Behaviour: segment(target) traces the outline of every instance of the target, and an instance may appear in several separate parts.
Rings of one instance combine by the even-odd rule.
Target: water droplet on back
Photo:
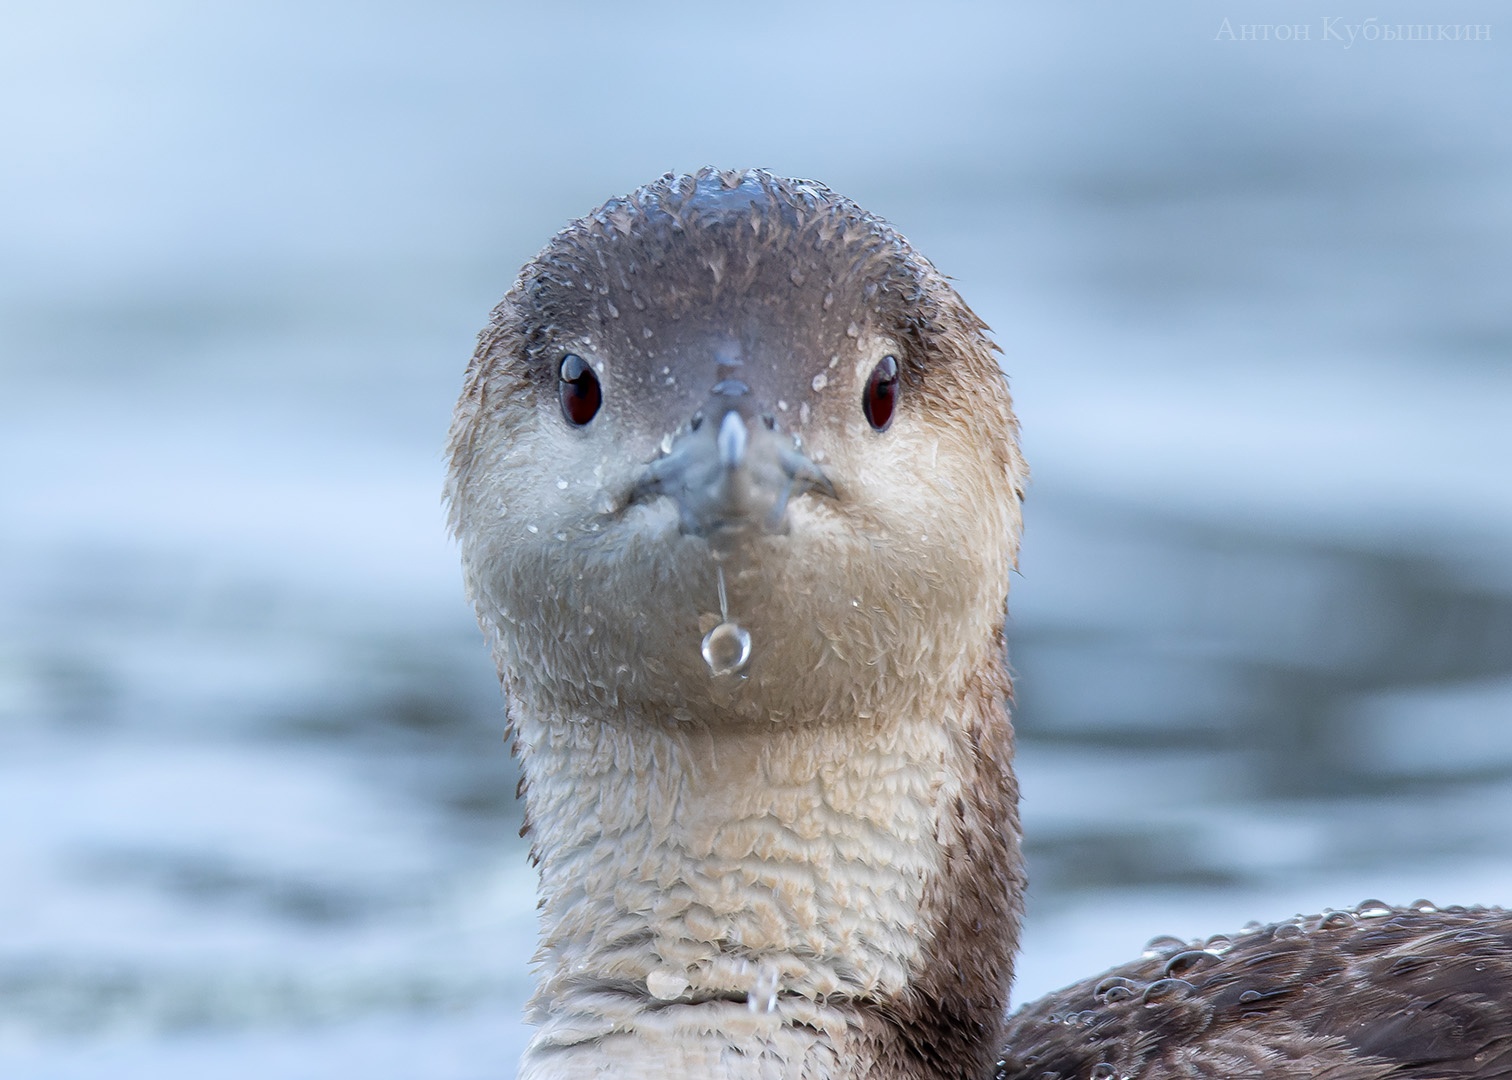
[[[1152,983],[1146,988],[1142,1001],[1148,1007],[1163,1005],[1186,996],[1195,990],[1194,984],[1180,979],[1166,978]]]
[[[1187,949],[1189,945],[1184,940],[1168,935],[1161,935],[1150,939],[1146,944],[1142,955],[1146,958],[1165,958]]]
[[[1121,976],[1109,976],[1100,981],[1094,989],[1094,996],[1101,998],[1104,1002],[1109,1004],[1128,999],[1134,996],[1136,989],[1136,984],[1129,979]]]
[[[1217,954],[1204,950],[1185,950],[1170,958],[1165,965],[1164,974],[1169,977],[1183,976],[1221,961]]]

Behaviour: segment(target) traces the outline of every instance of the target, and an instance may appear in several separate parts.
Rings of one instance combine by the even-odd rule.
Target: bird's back
[[[1022,1007],[1012,1017],[998,1080],[1217,1078],[1364,1080],[1377,1077],[1470,1080],[1512,1076],[1512,913],[1498,909],[1413,907],[1401,909],[1369,901],[1358,908],[1251,929],[1241,934],[1192,943],[1160,938],[1140,959]]]

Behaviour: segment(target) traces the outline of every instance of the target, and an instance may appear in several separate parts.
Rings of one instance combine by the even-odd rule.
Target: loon
[[[1004,626],[1027,475],[1013,405],[986,328],[949,282],[890,225],[822,185],[751,170],[669,174],[566,227],[526,266],[480,336],[450,430],[447,500],[468,589],[501,679],[539,885],[539,984],[526,1012],[537,1030],[519,1066],[521,1078],[900,1078],[1512,1077],[1512,915],[1497,910],[1365,905],[1215,938],[1158,943],[1140,959],[1007,1013],[1025,891]]]

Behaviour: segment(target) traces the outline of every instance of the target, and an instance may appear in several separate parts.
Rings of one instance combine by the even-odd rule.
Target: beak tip
[[[730,469],[738,468],[744,461],[749,440],[749,435],[743,419],[738,412],[732,409],[724,414],[717,437],[718,454],[721,464]]]

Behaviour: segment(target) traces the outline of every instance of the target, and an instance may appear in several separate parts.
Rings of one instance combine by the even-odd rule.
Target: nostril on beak
[[[744,462],[748,440],[748,434],[744,421],[737,412],[731,411],[726,413],[721,423],[717,438],[717,444],[720,462],[724,466],[731,469],[739,467]]]

